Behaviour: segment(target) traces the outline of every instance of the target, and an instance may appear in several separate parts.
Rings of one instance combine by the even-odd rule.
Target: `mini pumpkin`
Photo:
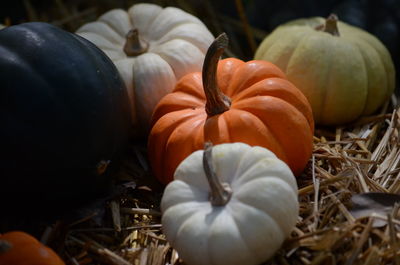
[[[161,98],[172,90],[177,81],[184,75],[191,72],[200,71],[208,47],[214,38],[204,24],[196,17],[178,8],[172,7],[163,8],[154,4],[142,3],[133,5],[128,11],[117,9],[111,10],[100,17],[97,21],[86,24],[79,28],[76,32],[102,49],[114,62],[125,82],[131,103],[131,110],[135,123],[147,129],[149,128],[150,119],[155,106]]]
[[[389,99],[393,92],[395,85],[395,71],[391,57],[387,49],[376,37],[361,29],[339,21],[336,15],[331,15],[326,20],[320,17],[292,21],[280,26],[264,39],[255,53],[255,59],[269,61],[280,67],[285,73],[288,79],[302,91],[309,101],[313,109],[314,119],[317,124],[328,125],[337,125],[349,123],[362,116],[373,114]]]
[[[65,264],[59,256],[50,248],[46,246],[41,243],[35,238],[29,234],[25,232],[19,231],[11,231],[0,235],[0,265],[63,265]]]
[[[265,148],[256,146],[252,147],[243,143],[231,143],[212,146],[207,144],[205,150],[198,150],[186,158],[179,166],[175,172],[175,179],[166,186],[161,203],[163,232],[170,243],[176,250],[185,263],[189,265],[201,265],[205,264],[220,265],[230,264],[235,265],[258,265],[272,257],[289,235],[297,221],[299,209],[296,180],[288,166],[271,152]]]
[[[284,74],[277,66],[265,61],[252,61],[246,62],[233,58],[229,58],[218,61],[228,43],[227,34],[221,34],[210,47],[206,56],[202,72],[191,73],[183,77],[177,84],[173,92],[167,95],[159,102],[152,117],[154,125],[149,135],[148,144],[149,159],[155,175],[160,181],[166,184],[173,179],[173,174],[178,164],[194,151],[202,149],[204,142],[210,141],[216,144],[232,142],[239,142],[266,147],[287,163],[296,175],[300,174],[304,168],[311,154],[312,150],[314,124],[310,105],[302,93],[286,79]]]

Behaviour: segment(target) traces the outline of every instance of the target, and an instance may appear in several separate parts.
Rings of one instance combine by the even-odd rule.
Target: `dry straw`
[[[314,139],[314,151],[307,167],[302,176],[298,177],[300,209],[299,219],[291,235],[273,259],[265,264],[382,264],[400,264],[399,233],[400,222],[397,203],[400,199],[394,194],[400,191],[400,153],[399,146],[400,110],[393,110],[390,114],[385,107],[382,114],[362,119],[349,127],[336,128],[332,130],[317,128]],[[137,192],[109,202],[107,209],[109,217],[109,227],[91,227],[86,220],[72,226],[68,230],[65,245],[66,256],[78,264],[124,264],[151,265],[182,264],[177,252],[170,247],[163,234],[160,222],[159,200],[162,193],[157,193],[145,186],[132,189]],[[145,160],[145,149],[136,148],[133,158],[142,167],[126,167],[124,177],[144,170],[149,165],[143,164]],[[365,209],[358,210],[353,206],[357,196],[368,203]],[[383,198],[385,205],[380,202],[382,195],[389,195]],[[377,193],[377,199],[368,197]]]

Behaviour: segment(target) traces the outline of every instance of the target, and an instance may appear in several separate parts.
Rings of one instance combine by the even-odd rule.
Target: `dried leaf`
[[[357,194],[353,195],[351,199],[352,206],[350,212],[356,219],[371,216],[377,214],[386,216],[393,208],[394,204],[400,202],[400,195],[391,193],[370,192],[366,193]],[[379,219],[375,219],[373,223],[373,227],[380,227],[386,225],[387,221]]]

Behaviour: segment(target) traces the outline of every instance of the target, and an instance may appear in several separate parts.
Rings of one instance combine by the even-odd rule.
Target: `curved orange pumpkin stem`
[[[207,101],[205,106],[206,112],[209,116],[213,116],[224,112],[230,109],[231,101],[226,95],[224,95],[221,91],[218,86],[216,77],[217,73],[217,68],[219,60],[225,49],[228,45],[229,40],[225,32],[218,36],[210,46],[207,52],[205,57],[203,66],[202,73],[203,86]]]

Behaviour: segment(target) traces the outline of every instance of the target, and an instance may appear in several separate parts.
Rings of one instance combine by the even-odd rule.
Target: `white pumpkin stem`
[[[227,183],[221,183],[218,177],[215,172],[212,162],[212,148],[213,146],[211,142],[206,142],[204,146],[203,159],[203,165],[208,182],[210,186],[211,193],[210,194],[210,201],[213,206],[222,206],[226,205],[229,201],[232,195],[232,190]]]
[[[205,57],[203,66],[202,73],[203,86],[207,101],[205,108],[206,112],[209,116],[213,116],[224,112],[230,109],[231,101],[227,96],[223,94],[218,86],[216,77],[217,73],[217,68],[219,60],[225,49],[228,45],[229,40],[225,32],[218,36],[210,46],[207,52]]]
[[[0,254],[7,252],[8,250],[12,248],[12,244],[9,242],[5,240],[0,240]]]
[[[126,35],[126,41],[124,47],[124,51],[127,56],[136,56],[144,53],[148,51],[149,44],[140,38],[138,29],[134,29],[130,30]]]
[[[337,25],[338,19],[337,15],[333,14],[331,14],[326,18],[325,23],[324,25],[321,25],[315,28],[318,30],[329,33],[334,36],[340,36]]]

